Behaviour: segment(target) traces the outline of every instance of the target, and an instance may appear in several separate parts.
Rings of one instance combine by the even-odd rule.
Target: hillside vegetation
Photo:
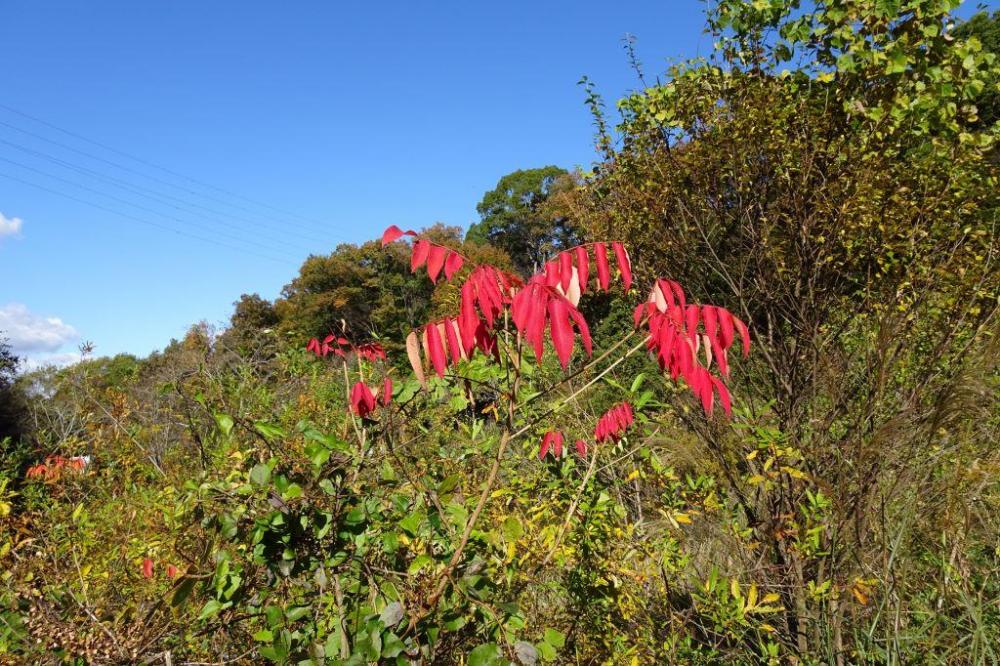
[[[591,171],[571,173],[551,165],[514,172],[485,194],[470,232],[448,227],[372,230],[373,241],[308,258],[275,302],[246,294],[223,332],[201,324],[147,359],[122,355],[14,377],[10,352],[0,344],[0,564],[0,661],[13,664],[722,664],[1000,664],[1000,306],[996,18],[985,14],[956,27],[952,0],[858,0],[827,2],[715,0],[706,17],[715,46],[709,57],[680,63],[651,81],[629,50],[641,86],[610,110],[589,80],[580,83],[595,122],[597,154]]]

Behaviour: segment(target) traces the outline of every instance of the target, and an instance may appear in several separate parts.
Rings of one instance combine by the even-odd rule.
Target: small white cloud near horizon
[[[62,368],[76,363],[81,360],[81,354],[77,352],[75,353],[67,352],[65,353],[56,353],[35,355],[21,359],[20,369],[24,372],[31,372],[42,368],[51,367]]]
[[[7,236],[18,236],[23,226],[23,219],[16,217],[8,218],[0,211],[0,238]]]
[[[46,317],[33,313],[22,303],[9,303],[0,308],[0,336],[6,339],[14,353],[19,356],[26,356],[34,352],[56,352],[64,345],[79,338],[77,330],[57,317]]]

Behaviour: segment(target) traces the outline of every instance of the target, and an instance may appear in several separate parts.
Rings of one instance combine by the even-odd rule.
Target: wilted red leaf
[[[407,336],[405,345],[408,358],[414,371],[414,373],[421,385],[426,386],[426,380],[423,369],[423,365],[419,354],[420,342],[416,332],[411,331]]]

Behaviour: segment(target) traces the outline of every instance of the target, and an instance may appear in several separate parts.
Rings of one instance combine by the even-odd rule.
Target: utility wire
[[[60,132],[66,135],[99,147],[103,149],[127,158],[198,185],[259,206],[315,224],[326,226],[327,223],[297,214],[244,196],[191,177],[123,151],[56,125],[4,104],[0,103],[0,108]]]
[[[0,176],[8,179],[73,201],[147,225],[204,242],[209,243],[285,265],[289,263],[290,259],[281,259],[236,246],[214,239],[194,234],[118,211],[59,191],[0,171]]]
[[[188,226],[193,224],[185,220],[157,210],[138,204],[59,176],[1,156],[0,160],[18,167],[81,189],[88,192],[102,196],[123,204],[134,207],[145,212],[160,216]],[[266,250],[275,249],[270,245],[241,237],[233,237],[226,233],[215,230],[210,230],[214,233],[238,240],[244,243],[256,246]],[[296,251],[303,251],[303,249],[291,244],[292,249]],[[194,226],[201,226],[194,222]]]
[[[69,185],[116,201],[156,215],[188,225],[197,224],[199,220],[205,221],[203,217],[197,216],[192,222],[105,192],[21,162],[0,156],[0,161],[6,162],[12,165],[61,182]],[[304,246],[279,239],[263,239],[275,244],[283,245],[297,254],[308,253],[311,251]],[[242,226],[219,220],[214,222],[239,232],[241,241],[246,230]],[[257,245],[265,249],[271,249],[272,245],[259,243],[254,241],[243,241]],[[211,229],[213,232],[228,235],[227,232]],[[167,205],[184,212],[184,210],[168,203]],[[203,225],[197,225],[203,228],[208,228]]]
[[[268,224],[201,205],[169,194],[96,171],[87,167],[72,163],[47,153],[0,138],[0,143],[30,155],[57,165],[61,167],[110,184],[135,194],[183,211],[185,207],[197,209],[266,229],[272,229]],[[275,232],[283,236],[292,235],[315,243],[329,243],[327,239],[274,226]]]
[[[180,190],[190,195],[207,199],[253,214],[260,214],[247,207],[201,192],[189,188],[149,174],[122,164],[82,150],[72,146],[49,138],[42,135],[0,120],[0,125],[37,139],[83,156],[106,164],[113,167],[153,181],[165,186]],[[324,225],[320,221],[313,224]]]

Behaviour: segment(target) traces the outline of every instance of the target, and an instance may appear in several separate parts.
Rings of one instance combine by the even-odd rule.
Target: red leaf
[[[731,313],[727,310],[723,308],[717,308],[720,327],[722,348],[727,349],[732,345],[734,339],[734,319]]]
[[[470,281],[466,281],[461,290],[461,301],[458,322],[459,327],[464,349],[467,356],[470,355],[474,346],[475,333],[480,321],[475,311],[475,299],[474,286]]]
[[[610,269],[608,261],[606,247],[604,243],[599,242],[594,244],[595,256],[597,266],[598,280],[601,290],[606,291],[609,289],[610,281]]]
[[[723,382],[714,376],[710,378],[718,396],[727,417],[732,417],[731,401],[731,397],[727,388]]]
[[[539,453],[539,459],[544,459],[545,455],[551,450],[556,458],[561,457],[563,445],[563,436],[561,432],[555,431],[549,431],[544,434]]]
[[[578,439],[575,443],[576,453],[582,457],[587,457],[587,445],[585,441]]]
[[[428,324],[425,329],[428,351],[432,365],[436,373],[440,377],[444,376],[447,365],[445,353],[437,326],[434,324]]]
[[[462,359],[464,352],[461,346],[455,327],[450,320],[446,319],[444,323],[444,327],[445,337],[452,364],[455,365]]]
[[[584,349],[588,356],[592,356],[592,340],[588,325],[584,317],[580,311],[574,307],[568,307],[569,313],[576,325],[581,336]]]
[[[632,282],[631,263],[626,249],[622,243],[617,241],[612,243],[612,248],[615,254],[619,269],[621,273],[624,285],[625,292],[629,292]]]
[[[427,240],[419,239],[413,246],[411,258],[411,272],[416,272],[416,270],[426,262],[431,245]]]
[[[581,293],[584,293],[589,279],[589,263],[590,265],[589,255],[585,246],[578,246],[575,248],[576,258],[576,263],[578,274],[578,278]]]
[[[368,386],[363,382],[358,381],[352,388],[350,396],[351,408],[359,417],[364,418],[373,411],[376,405],[374,395]]]
[[[558,255],[559,263],[560,285],[564,294],[568,292],[572,278],[573,260],[573,256],[568,252],[563,252]]]
[[[548,293],[545,287],[538,283],[534,283],[519,292],[515,298],[515,306],[521,313],[520,317],[523,323],[519,329],[525,340],[533,345],[537,361],[541,362],[544,349],[544,341],[543,337],[546,320],[546,310]]]
[[[563,370],[566,369],[573,350],[573,336],[572,329],[569,319],[568,305],[562,298],[551,298],[548,302],[548,310],[551,336],[553,344]]]
[[[381,402],[383,406],[388,406],[391,402],[393,395],[393,384],[390,377],[386,377],[384,380],[382,389]]]
[[[688,305],[685,311],[685,330],[688,336],[694,341],[697,334],[697,328],[700,311],[697,305]]]
[[[151,578],[153,575],[154,562],[148,557],[143,559],[141,570],[143,577],[147,578]]]
[[[734,323],[740,333],[743,351],[743,357],[746,358],[749,354],[750,342],[750,338],[748,330],[745,324],[740,319],[733,317]]]
[[[308,351],[315,353],[316,355],[320,355],[320,341],[316,338],[311,338],[307,344],[306,349]]]
[[[169,564],[166,568],[166,574],[168,578],[174,578],[178,574],[178,570],[176,566]]]
[[[561,283],[560,274],[560,267],[558,261],[552,260],[544,264],[545,285],[549,287],[554,287]]]
[[[411,231],[403,231],[397,225],[392,225],[384,231],[382,238],[382,245],[383,247],[404,235],[416,236],[415,232]]]
[[[618,440],[633,422],[633,412],[630,404],[626,402],[622,402],[608,410],[605,414],[600,417],[595,428],[595,441],[602,442],[610,439]]]
[[[447,256],[444,267],[445,278],[450,281],[454,274],[460,270],[464,262],[464,258],[459,254],[451,250]]]
[[[714,397],[712,377],[708,371],[699,367],[695,373],[697,384],[697,388],[696,392],[701,399],[703,407],[707,415],[711,417],[713,410],[713,399]]]
[[[447,248],[438,245],[432,244],[429,249],[428,253],[427,264],[428,275],[433,283],[436,283],[437,278],[444,264],[445,255],[448,251]]]

